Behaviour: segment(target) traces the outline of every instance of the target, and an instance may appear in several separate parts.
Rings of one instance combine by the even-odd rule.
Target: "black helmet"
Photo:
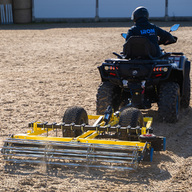
[[[141,6],[139,7],[138,7],[132,12],[132,16],[131,19],[135,22],[140,18],[144,17],[148,19],[149,17],[149,13],[147,9],[145,7]]]

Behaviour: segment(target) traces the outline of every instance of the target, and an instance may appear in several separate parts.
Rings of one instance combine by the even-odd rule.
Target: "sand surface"
[[[0,90],[1,94],[0,101],[0,146],[2,146],[4,140],[9,134],[26,133],[28,123],[37,120],[43,122],[45,121],[61,123],[64,112],[69,106],[76,105],[82,106],[87,110],[88,114],[96,114],[96,98],[97,88],[100,83],[100,76],[97,68],[105,59],[113,57],[112,51],[121,52],[124,41],[120,34],[128,30],[132,23],[100,23],[92,24],[43,24],[21,25],[8,25],[0,26],[0,35],[1,39],[0,48]],[[189,108],[183,111],[179,122],[175,124],[168,124],[159,122],[157,115],[157,107],[155,106],[146,113],[154,118],[153,128],[156,135],[162,135],[167,137],[167,149],[165,152],[155,153],[153,163],[142,163],[135,172],[127,172],[107,170],[91,170],[80,168],[64,168],[50,171],[48,174],[43,166],[23,166],[18,169],[7,170],[3,161],[3,157],[0,155],[0,191],[46,191],[50,192],[57,191],[192,191],[192,149],[191,145],[192,137],[192,124],[191,120],[192,112],[192,100]],[[181,22],[181,26],[178,31],[172,33],[178,37],[178,43],[161,48],[169,51],[184,52],[190,61],[192,60],[192,25],[188,22]],[[173,23],[168,21],[167,23],[156,23],[164,29],[168,30]]]

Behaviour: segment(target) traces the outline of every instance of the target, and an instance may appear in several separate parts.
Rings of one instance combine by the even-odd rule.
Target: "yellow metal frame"
[[[134,146],[138,147],[140,151],[142,151],[146,144],[145,142],[135,141],[112,140],[96,139],[94,138],[97,136],[102,132],[99,132],[94,130],[90,130],[77,137],[57,137],[45,136],[41,136],[41,134],[53,131],[54,127],[52,128],[43,128],[36,126],[41,122],[36,122],[34,123],[33,124],[33,130],[28,131],[27,134],[17,134],[12,136],[12,138],[17,139],[36,140],[50,141],[65,142],[77,142],[84,143],[112,145]],[[147,132],[146,130],[150,128],[153,120],[151,117],[144,117],[143,119],[146,126],[142,127],[141,130],[141,134],[146,134]],[[103,116],[97,115],[88,115],[88,118],[94,120],[92,119],[97,120],[96,123],[97,125],[97,121],[102,121],[98,124],[101,126],[105,126],[105,122],[101,120]],[[119,118],[114,112],[111,117],[109,124],[112,126],[116,126],[119,122]],[[148,142],[147,147],[149,149],[151,145]]]

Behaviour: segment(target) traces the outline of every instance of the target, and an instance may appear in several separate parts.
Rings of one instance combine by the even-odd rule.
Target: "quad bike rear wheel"
[[[144,123],[143,120],[143,116],[140,110],[136,108],[131,107],[129,108],[125,108],[127,109],[123,110],[120,116],[119,123],[122,127],[126,127],[130,125],[131,127],[135,127],[139,126],[142,127]],[[124,135],[121,135],[120,138],[122,140],[128,140],[128,134]],[[137,137],[136,134],[135,136]]]
[[[84,124],[88,124],[88,116],[86,110],[84,108],[76,106],[75,106],[68,108],[65,112],[63,118],[63,122],[65,122],[67,124],[74,123],[78,125]],[[76,137],[82,134],[81,130],[76,130],[74,131],[67,129],[65,130],[64,131],[63,136],[66,137]]]
[[[190,103],[190,97],[191,89],[190,74],[190,63],[191,62],[187,61],[185,63],[184,73],[183,77],[184,77],[183,81],[182,94],[181,101],[180,105],[181,103],[181,108],[188,108]]]
[[[191,86],[190,77],[186,77],[185,81],[184,82],[184,87],[183,94],[181,100],[181,108],[188,108],[190,103],[190,98],[191,90]]]
[[[115,110],[113,111],[117,111],[119,107],[120,103],[120,97],[121,89],[117,86],[116,86],[111,83],[107,81],[108,82],[102,82],[98,88],[98,91],[96,97],[96,110],[98,115],[103,115],[105,111],[109,105]]]
[[[159,110],[158,108],[159,119],[168,123],[173,123],[177,122],[179,118],[180,106],[180,87],[178,83],[174,82],[165,82],[167,83],[163,83],[160,87],[159,94],[159,100],[158,104]]]

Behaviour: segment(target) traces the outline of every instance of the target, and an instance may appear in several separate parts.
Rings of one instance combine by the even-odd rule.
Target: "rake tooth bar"
[[[66,142],[44,141],[33,140],[15,139],[11,138],[4,141],[4,145],[1,150],[3,155],[6,162],[21,163],[28,163],[58,165],[76,166],[80,166],[100,168],[125,169],[131,170],[136,168],[138,163],[139,155],[139,147],[135,146],[111,145],[85,143],[71,142]]]

